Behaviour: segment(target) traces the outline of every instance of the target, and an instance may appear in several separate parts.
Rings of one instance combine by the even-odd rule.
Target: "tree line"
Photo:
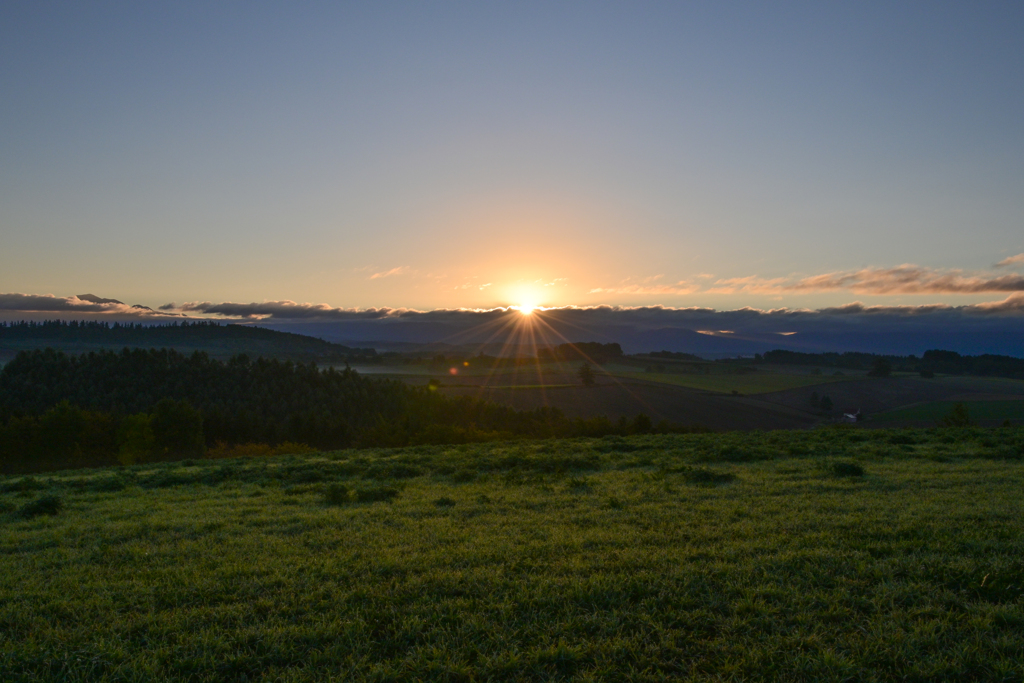
[[[364,361],[376,357],[375,349],[350,347],[303,335],[246,325],[222,324],[212,321],[185,321],[157,324],[126,323],[98,321],[38,321],[0,322],[0,344],[19,344],[23,349],[27,342],[38,346],[67,346],[84,345],[167,347],[184,346],[191,347],[248,346],[259,345],[270,355],[323,362]]]
[[[315,364],[238,356],[222,362],[200,351],[188,355],[169,349],[125,349],[119,352],[105,351],[73,355],[49,349],[21,352],[0,371],[0,464],[7,470],[110,464],[197,455],[214,444],[304,444],[320,449],[462,442],[532,437],[620,434],[679,430],[665,423],[654,427],[645,416],[613,423],[605,418],[568,420],[559,410],[547,408],[524,411],[467,397],[447,397],[425,387],[413,387],[399,381],[366,377],[350,369],[318,368]]]

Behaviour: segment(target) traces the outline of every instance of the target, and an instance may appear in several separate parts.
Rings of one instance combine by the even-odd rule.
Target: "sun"
[[[527,316],[532,315],[537,307],[534,303],[522,303],[517,307],[521,315]]]

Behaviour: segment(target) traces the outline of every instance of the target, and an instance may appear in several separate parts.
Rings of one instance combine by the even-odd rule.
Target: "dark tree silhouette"
[[[595,383],[595,376],[592,368],[589,363],[585,362],[579,367],[578,375],[583,385],[587,387],[593,386]]]
[[[968,409],[964,403],[956,403],[948,414],[940,420],[939,425],[945,427],[967,427],[972,425]]]

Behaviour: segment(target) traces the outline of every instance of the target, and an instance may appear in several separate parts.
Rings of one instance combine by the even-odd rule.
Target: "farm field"
[[[230,460],[200,460],[0,479],[0,674],[1,680],[375,680],[865,680],[1023,680],[1024,669],[1024,517],[1019,493],[1024,482],[1024,429],[822,430],[537,441],[337,452]]]
[[[877,414],[872,419],[879,422],[895,422],[922,421],[936,422],[950,413],[958,401],[935,401]],[[1004,420],[1024,420],[1024,400],[1009,400],[995,401],[980,400],[963,402],[973,420],[993,421]]]
[[[441,388],[442,393],[452,396],[469,396],[507,405],[520,410],[530,410],[543,406],[555,407],[571,418],[589,418],[603,414],[613,420],[623,417],[630,419],[642,412],[656,422],[663,420],[676,424],[700,426],[715,430],[735,430],[805,428],[814,425],[818,418],[804,411],[760,401],[755,397],[714,394],[679,386],[599,375],[595,387],[583,387],[579,383],[556,385],[553,377],[545,378],[553,382],[543,387],[458,384],[445,383]]]
[[[764,394],[757,397],[765,402],[794,409],[807,408],[812,391],[817,391],[822,395],[829,395],[837,410],[862,410],[873,420],[874,416],[922,403],[997,400],[1024,400],[1024,381],[998,378],[970,377],[938,377],[930,379],[903,376],[884,378],[853,378],[847,382],[833,384],[817,389],[808,387]]]
[[[720,393],[730,393],[734,391],[744,394],[758,394],[859,379],[860,377],[824,375],[813,375],[806,373],[759,372],[747,374],[685,374],[646,372],[615,372],[616,376],[655,382]]]

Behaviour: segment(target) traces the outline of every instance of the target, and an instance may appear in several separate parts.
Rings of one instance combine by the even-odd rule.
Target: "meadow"
[[[364,450],[152,464],[0,479],[0,680],[124,681],[399,680],[478,681],[854,680],[859,681],[1024,680],[1024,429],[869,430],[832,428],[806,431],[616,437]]]

